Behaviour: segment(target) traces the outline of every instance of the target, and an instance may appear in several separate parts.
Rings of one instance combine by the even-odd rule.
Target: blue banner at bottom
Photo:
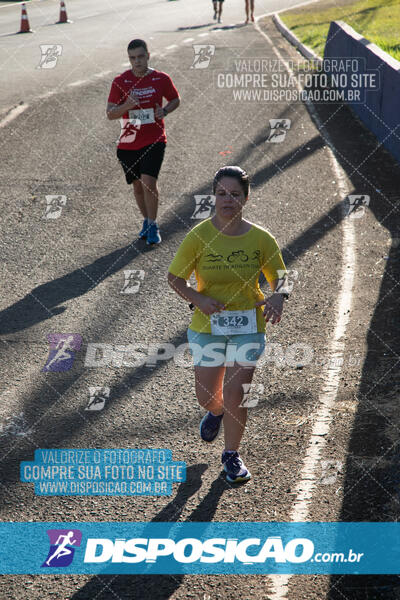
[[[306,523],[258,522],[226,523],[167,523],[159,522],[141,523],[137,522],[115,523],[0,523],[0,574],[226,574],[398,574],[400,569],[400,523],[350,523],[322,522]]]

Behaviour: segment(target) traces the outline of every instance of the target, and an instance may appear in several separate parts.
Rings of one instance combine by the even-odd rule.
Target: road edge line
[[[329,431],[332,420],[332,411],[339,387],[341,370],[341,360],[336,360],[333,366],[326,365],[324,381],[318,400],[318,409],[314,414],[313,425],[299,480],[295,487],[296,496],[290,514],[291,521],[307,520],[308,511],[317,479],[317,470],[322,452],[326,444],[326,435]],[[354,222],[350,219],[343,218],[341,222],[342,234],[342,259],[340,283],[340,291],[336,304],[336,317],[334,333],[329,339],[328,352],[338,358],[343,358],[345,346],[343,339],[349,322],[352,303],[356,264],[355,239]],[[349,192],[346,174],[340,165],[335,154],[335,149],[329,135],[325,130],[324,137],[332,170],[337,179],[339,191],[344,200]],[[292,574],[268,576],[272,583],[271,590],[268,595],[269,600],[283,600],[287,599],[289,581]],[[302,89],[287,61],[282,56],[269,37],[259,26],[257,17],[255,27],[260,34],[268,41],[277,57],[285,66],[288,72],[296,81],[299,91]],[[320,134],[323,125],[312,103],[307,99],[305,104],[312,119]]]

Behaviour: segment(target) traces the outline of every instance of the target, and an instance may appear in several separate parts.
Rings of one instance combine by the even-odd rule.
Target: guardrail
[[[341,21],[332,21],[330,27],[324,53],[324,59],[357,59],[358,71],[358,89],[362,88],[362,98],[355,101],[346,100],[352,109],[396,159],[400,162],[400,62],[360,35],[348,25]],[[348,91],[352,84],[351,77],[346,77],[336,87]],[[372,74],[377,74],[373,78]]]

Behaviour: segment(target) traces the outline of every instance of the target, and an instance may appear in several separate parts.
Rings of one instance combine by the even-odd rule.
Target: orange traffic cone
[[[56,22],[56,24],[68,23],[72,23],[72,21],[68,20],[67,15],[66,8],[64,0],[61,0],[60,5],[60,12],[59,21]]]
[[[20,31],[17,33],[33,33],[33,32],[30,28],[29,22],[25,5],[23,2],[22,6]]]

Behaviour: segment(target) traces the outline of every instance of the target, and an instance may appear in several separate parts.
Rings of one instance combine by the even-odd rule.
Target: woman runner
[[[168,279],[170,286],[182,297],[196,307],[188,333],[189,346],[194,360],[196,394],[199,404],[208,411],[200,422],[200,435],[205,442],[215,440],[223,420],[224,428],[225,448],[222,454],[222,461],[228,482],[233,483],[248,481],[252,476],[238,453],[247,418],[247,408],[241,406],[244,392],[243,384],[251,384],[257,361],[265,349],[265,322],[280,323],[285,294],[286,269],[277,243],[269,232],[243,218],[242,212],[249,196],[249,179],[247,173],[237,166],[227,166],[220,169],[214,176],[215,215],[194,227],[183,240],[169,268]],[[257,281],[262,271],[273,291],[282,290],[265,299]],[[197,291],[186,283],[194,270],[197,282]]]

